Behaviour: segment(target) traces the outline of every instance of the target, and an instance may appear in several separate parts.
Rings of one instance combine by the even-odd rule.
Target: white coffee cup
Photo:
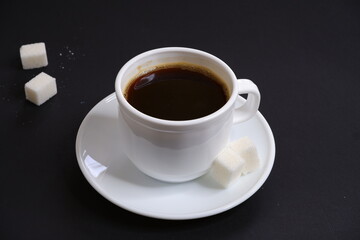
[[[144,173],[156,179],[169,182],[182,182],[194,179],[206,173],[219,153],[228,143],[231,129],[233,125],[250,119],[257,111],[260,103],[260,94],[257,87],[252,81],[244,79],[238,80],[230,67],[218,58],[208,53],[190,48],[174,47],[166,47],[145,52],[128,61],[120,70],[116,78],[115,85],[116,95],[119,105],[119,117],[121,144],[122,150],[138,169]],[[225,82],[231,94],[225,105],[215,112],[204,117],[191,120],[179,121],[165,120],[152,117],[139,111],[129,104],[124,96],[124,92],[130,81],[143,72],[156,66],[178,62],[184,62],[205,67],[211,70]],[[238,94],[248,94],[247,100],[242,99]]]

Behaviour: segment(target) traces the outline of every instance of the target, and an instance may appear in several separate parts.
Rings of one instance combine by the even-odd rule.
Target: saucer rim
[[[276,152],[274,136],[270,127],[263,115],[257,110],[256,116],[261,123],[266,133],[265,135],[268,139],[267,141],[271,143],[269,147],[269,153],[266,157],[266,167],[263,171],[263,173],[256,182],[246,193],[227,204],[211,209],[205,211],[179,214],[170,214],[148,211],[145,212],[118,202],[115,198],[106,193],[103,189],[93,178],[84,165],[80,152],[81,140],[85,130],[84,126],[87,120],[93,111],[101,105],[116,100],[115,92],[100,100],[86,115],[79,126],[76,138],[75,147],[76,155],[79,166],[82,173],[90,185],[103,197],[117,206],[128,211],[144,216],[158,219],[171,220],[185,220],[203,218],[221,213],[231,209],[239,205],[256,193],[265,182],[271,173],[275,160],[275,152]],[[175,182],[170,184],[176,184]]]

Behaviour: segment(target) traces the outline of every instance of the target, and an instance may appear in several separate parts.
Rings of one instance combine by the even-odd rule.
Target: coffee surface
[[[168,120],[190,120],[206,116],[220,109],[226,102],[228,98],[228,93],[225,85],[222,80],[210,72],[200,67],[188,66],[175,66],[170,66],[160,67],[148,72],[133,79],[127,87],[124,95],[128,102],[135,108],[145,114],[158,118]]]

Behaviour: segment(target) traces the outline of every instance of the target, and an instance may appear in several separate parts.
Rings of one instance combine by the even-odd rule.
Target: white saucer
[[[79,165],[88,182],[104,197],[118,206],[138,214],[161,219],[194,219],[214,215],[230,209],[245,201],[257,191],[266,180],[273,166],[275,154],[275,145],[272,132],[264,117],[259,112],[251,120],[233,127],[231,138],[233,140],[246,136],[250,137],[256,144],[261,162],[261,167],[255,171],[243,177],[231,187],[224,189],[217,185],[212,179],[210,175],[205,175],[193,181],[182,183],[166,183],[151,178],[139,171],[121,151],[121,143],[118,136],[119,132],[117,121],[118,109],[118,104],[114,93],[101,101],[87,114],[79,129],[76,140],[76,153]]]

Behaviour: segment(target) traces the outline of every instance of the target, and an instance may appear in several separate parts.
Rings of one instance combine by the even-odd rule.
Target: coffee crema
[[[124,96],[131,105],[138,110],[143,113],[156,118],[167,120],[173,120],[177,121],[197,119],[208,115],[220,109],[227,101],[229,97],[229,91],[224,81],[210,70],[204,67],[187,63],[171,63],[157,66],[150,70],[136,76],[131,80],[125,89]]]

